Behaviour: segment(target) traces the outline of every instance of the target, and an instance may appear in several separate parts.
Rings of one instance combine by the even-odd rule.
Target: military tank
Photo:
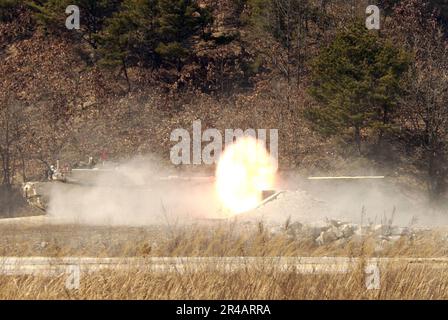
[[[166,186],[189,187],[193,187],[206,184],[212,184],[214,180],[214,176],[203,176],[195,175],[189,176],[154,172],[142,174],[137,168],[134,172],[129,172],[129,167],[125,173],[118,164],[110,162],[104,162],[98,165],[94,163],[92,158],[90,157],[88,162],[78,164],[76,168],[72,168],[66,164],[62,166],[56,160],[56,164],[51,166],[45,181],[33,181],[24,183],[22,187],[23,196],[31,207],[36,208],[45,213],[47,212],[52,194],[54,190],[58,189],[68,193],[74,190],[82,190],[87,192],[93,188],[133,189],[143,190],[162,189]],[[129,175],[134,177],[140,175],[139,179],[130,178]]]
[[[74,169],[65,164],[61,166],[58,160],[50,169],[46,181],[31,181],[23,184],[23,195],[29,205],[44,213],[48,212],[50,201],[55,192],[66,194],[68,199],[76,196],[93,190],[104,189],[116,191],[123,190],[138,193],[142,191],[149,196],[156,194],[161,198],[175,195],[177,189],[179,194],[185,194],[187,189],[196,194],[201,193],[204,202],[211,197],[215,176],[196,173],[189,174],[163,171],[146,172],[137,168],[127,167],[124,171],[122,166],[111,162],[95,164],[91,156],[88,162],[79,164]],[[261,206],[268,202],[275,200],[282,191],[272,190],[264,190],[262,194]],[[224,210],[213,208],[217,211]]]

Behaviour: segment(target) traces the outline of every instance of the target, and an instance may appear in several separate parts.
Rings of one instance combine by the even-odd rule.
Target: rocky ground
[[[418,223],[418,219],[412,216],[397,222],[395,209],[388,215],[375,216],[367,213],[365,207],[362,207],[358,215],[350,217],[329,202],[314,197],[306,191],[302,190],[282,192],[277,198],[254,210],[236,217],[238,221],[249,224],[262,222],[273,234],[286,233],[292,238],[313,239],[317,245],[326,245],[332,243],[339,245],[365,237],[374,239],[379,247],[385,244],[404,238],[412,240],[417,234],[431,230],[429,226]]]
[[[271,227],[272,233],[286,232],[289,236],[294,238],[307,237],[312,237],[317,245],[326,245],[330,243],[341,244],[364,237],[369,238],[374,238],[379,245],[399,240],[403,237],[409,239],[413,239],[417,233],[428,231],[428,229],[414,227],[400,227],[389,224],[365,225],[364,226],[338,220],[327,220],[317,224],[313,224],[309,225],[298,222],[294,222],[284,226]]]

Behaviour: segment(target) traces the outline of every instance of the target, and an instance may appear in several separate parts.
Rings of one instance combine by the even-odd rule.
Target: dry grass
[[[381,290],[366,290],[363,258],[360,265],[350,272],[343,274],[301,274],[291,271],[283,272],[272,270],[242,270],[226,273],[218,271],[198,271],[190,273],[158,273],[133,269],[126,271],[105,271],[81,275],[81,285],[79,290],[70,291],[65,288],[66,275],[55,277],[35,276],[0,276],[0,299],[448,299],[448,270],[434,265],[394,265],[381,267]],[[404,238],[379,250],[373,238],[354,239],[349,242],[318,247],[310,237],[291,238],[286,232],[274,235],[261,226],[245,227],[244,232],[232,223],[209,226],[132,228],[72,226],[38,226],[0,225],[0,256],[92,256],[99,257],[114,256],[118,257],[137,256],[346,256],[369,257],[376,256],[399,257],[447,257],[448,244],[442,231],[420,232],[412,239]]]
[[[290,272],[254,272],[249,270],[230,273],[214,272],[198,272],[189,274],[171,273],[164,274],[138,272],[104,272],[82,276],[79,290],[70,291],[65,288],[65,277],[50,278],[30,276],[0,276],[0,299],[448,299],[448,270],[442,270],[429,267],[420,267],[402,266],[383,269],[381,275],[381,288],[377,290],[366,290],[362,269],[358,268],[349,273],[328,275],[322,274],[307,275]]]
[[[97,227],[78,225],[53,225],[27,226],[16,224],[0,225],[0,256],[47,256],[51,257],[72,256],[115,257],[154,256],[351,256],[406,257],[448,257],[448,239],[444,230],[423,231],[416,234],[413,238],[403,237],[397,241],[384,244],[380,246],[377,240],[371,237],[362,238],[354,237],[349,241],[332,243],[322,246],[317,245],[313,236],[306,234],[292,237],[287,231],[275,234],[270,233],[263,225],[239,226],[231,223],[227,224],[217,223],[218,224],[176,227],[157,226],[147,227]]]

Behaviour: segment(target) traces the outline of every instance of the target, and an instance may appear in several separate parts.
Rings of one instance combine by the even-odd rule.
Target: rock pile
[[[415,231],[408,227],[401,227],[385,224],[374,225],[370,224],[366,226],[345,222],[338,220],[327,220],[320,223],[308,224],[303,224],[299,222],[290,223],[281,227],[272,227],[271,230],[273,233],[286,232],[288,236],[295,239],[302,238],[307,238],[311,237],[318,245],[324,245],[332,243],[341,244],[355,238],[368,237],[372,237],[378,241],[383,243],[396,241],[405,236],[411,239],[415,236]]]
[[[247,213],[239,215],[237,220],[241,222],[250,224],[262,222],[273,234],[284,233],[292,239],[309,241],[310,239],[320,246],[330,244],[343,244],[352,240],[359,240],[367,238],[373,238],[380,247],[384,244],[396,241],[403,237],[410,239],[414,238],[417,230],[409,227],[401,227],[393,225],[393,216],[389,219],[382,219],[380,224],[376,224],[369,219],[367,223],[355,223],[349,222],[351,219],[346,215],[339,214],[332,205],[324,201],[315,198],[303,190],[296,190],[294,191],[285,191],[273,200]],[[332,217],[331,219],[325,217]]]

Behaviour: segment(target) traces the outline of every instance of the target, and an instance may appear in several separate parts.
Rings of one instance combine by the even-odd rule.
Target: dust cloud
[[[198,173],[188,175],[181,171],[161,167],[158,161],[143,158],[139,158],[111,167],[98,167],[93,170],[78,171],[74,170],[67,183],[53,183],[49,198],[49,216],[58,222],[100,225],[121,225],[138,226],[154,224],[176,224],[201,219],[214,217],[219,214],[220,210],[214,190],[212,181],[204,174]]]
[[[398,177],[386,176],[382,179],[336,180],[312,180],[292,174],[288,174],[281,180],[290,194],[284,196],[286,202],[294,203],[294,198],[291,194],[291,190],[297,195],[295,201],[296,213],[300,222],[302,216],[304,220],[335,219],[358,224],[378,224],[391,223],[402,226],[435,226],[448,224],[448,213],[446,209],[430,205],[426,192],[422,189],[400,183]],[[300,198],[306,204],[301,207]],[[273,206],[272,211],[279,211]],[[282,206],[279,200],[277,206]],[[294,220],[294,210],[292,216]]]
[[[98,225],[116,225],[139,226],[155,224],[169,225],[205,221],[212,219],[229,217],[219,203],[214,187],[213,174],[202,172],[188,172],[160,166],[158,161],[141,157],[112,167],[99,167],[94,170],[74,172],[68,183],[53,183],[49,199],[49,217],[58,222]],[[387,177],[381,180],[321,181],[308,181],[306,177],[290,174],[283,175],[278,184],[277,190],[285,190],[277,199],[249,212],[234,216],[239,221],[256,221],[263,220],[274,223],[283,223],[288,220],[310,223],[327,219],[336,219],[359,224],[381,224],[391,222],[396,225],[407,226],[411,225],[432,226],[448,224],[446,212],[431,208],[421,191],[400,187],[395,183],[394,178]]]

